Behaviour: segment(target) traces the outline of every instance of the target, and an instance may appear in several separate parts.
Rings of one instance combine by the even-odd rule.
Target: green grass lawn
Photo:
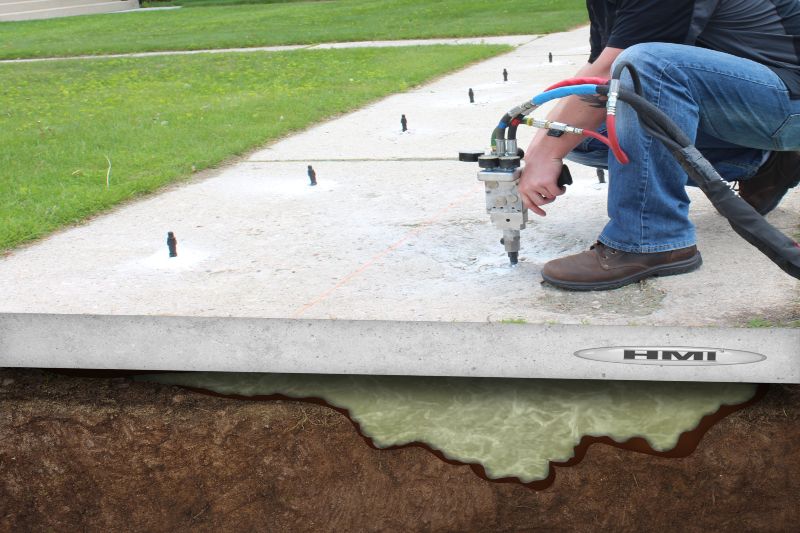
[[[320,119],[360,107],[371,100],[407,89],[437,75],[508,50],[497,46],[429,46],[417,47],[193,55],[16,64],[0,64],[0,194],[0,252],[77,221],[133,196],[144,194],[293,131],[299,130]],[[107,188],[108,159],[112,162],[110,180]]]
[[[298,2],[223,6],[146,12],[99,15],[19,22],[0,22],[0,58],[21,58],[91,54],[317,43],[322,42],[543,33],[563,30],[583,23],[587,20],[585,0],[336,0],[328,2]]]

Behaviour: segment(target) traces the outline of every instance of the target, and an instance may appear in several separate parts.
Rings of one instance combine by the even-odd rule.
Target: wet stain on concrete
[[[650,315],[661,309],[662,304],[668,293],[652,281],[644,280],[613,291],[599,291],[585,292],[565,291],[542,283],[542,294],[538,301],[542,308],[558,313],[573,316],[584,315],[596,319],[619,317],[642,317]]]

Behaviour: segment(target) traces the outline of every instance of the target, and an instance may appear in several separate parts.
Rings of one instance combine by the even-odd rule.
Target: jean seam
[[[766,83],[747,77],[737,76],[724,72],[705,67],[690,65],[681,65],[676,63],[674,65],[691,70],[707,72],[758,85],[784,93],[788,96],[789,92],[784,86],[777,86],[772,84]],[[704,130],[709,131],[715,136],[719,138],[725,137],[714,126],[708,115],[704,113],[703,108],[699,108],[698,113],[702,118],[704,125]],[[776,144],[775,138],[776,132],[772,135],[773,146]],[[695,87],[692,88],[696,91]]]
[[[789,92],[784,83],[778,78],[780,85],[770,83],[766,83],[760,80],[755,79],[746,76],[736,75],[726,71],[717,70],[704,65],[693,63],[683,63],[671,61],[669,66],[707,72],[734,79],[756,84],[789,94]],[[649,52],[645,52],[656,59],[661,59]]]
[[[645,157],[643,161],[643,175],[644,179],[641,189],[640,214],[639,242],[645,242],[645,230],[646,208],[648,196],[647,195],[649,182],[650,178],[648,165],[650,157],[649,149],[652,144],[653,139],[652,136],[648,136],[645,146]]]
[[[756,175],[761,167],[761,165],[744,164],[732,163],[727,161],[724,163],[730,167],[734,167],[742,170],[743,171],[741,176],[735,179],[730,179],[723,177],[726,181],[743,181],[752,177]]]
[[[796,117],[800,117],[800,114],[796,113],[791,113],[787,117],[774,133],[773,131],[771,140],[775,150],[785,150],[785,143],[780,142],[779,138],[783,130],[789,126],[791,126]]]
[[[671,243],[655,245],[648,245],[642,244],[651,240],[647,236],[648,231],[647,216],[648,194],[651,177],[649,171],[649,162],[651,158],[650,148],[655,140],[652,135],[647,134],[643,151],[643,159],[641,163],[641,184],[637,189],[640,195],[639,202],[639,214],[638,245],[633,246],[620,243],[608,238],[604,230],[598,239],[607,245],[620,250],[633,253],[652,253],[682,248],[693,245],[693,241],[685,239]],[[661,108],[661,98],[664,93],[664,78],[668,75],[667,69],[675,65],[671,60],[654,75],[653,92],[653,100],[656,107]]]
[[[644,180],[642,194],[642,198],[640,204],[640,218],[639,241],[640,245],[648,240],[645,237],[645,230],[646,208],[648,198],[647,193],[650,179],[649,170],[649,163],[651,151],[650,149],[654,140],[653,136],[649,134],[646,137],[646,142],[644,148],[644,159],[642,163],[642,167],[644,174]],[[668,64],[659,71],[657,78],[657,83],[655,84],[654,105],[659,109],[661,109],[660,105],[663,88],[663,80]]]

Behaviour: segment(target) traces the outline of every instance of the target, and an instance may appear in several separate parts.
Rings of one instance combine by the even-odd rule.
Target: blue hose
[[[592,95],[597,94],[597,85],[593,84],[584,84],[578,85],[560,87],[537,95],[530,101],[535,105],[539,106],[551,100],[571,95],[592,94]]]
[[[551,100],[560,98],[572,95],[589,94],[593,95],[597,94],[597,85],[593,84],[580,84],[582,85],[565,86],[541,93],[533,97],[531,103],[537,107]],[[500,130],[504,130],[508,127],[508,123],[503,119],[497,126]]]

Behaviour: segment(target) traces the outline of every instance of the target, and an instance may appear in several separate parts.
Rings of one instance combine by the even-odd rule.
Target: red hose
[[[607,115],[606,120],[606,127],[608,132],[609,146],[617,159],[622,164],[629,164],[629,159],[626,154],[622,151],[617,134],[615,120],[615,115]]]
[[[596,139],[604,143],[611,149],[615,156],[621,164],[629,164],[629,159],[621,148],[610,141],[610,139],[592,130],[583,130],[583,135],[589,137]],[[612,128],[608,125],[609,133]]]
[[[594,138],[602,142],[608,146],[618,161],[622,164],[628,164],[630,160],[619,144],[617,135],[614,115],[607,115],[606,124],[608,134],[608,138],[596,132],[589,130],[584,130],[582,135]],[[561,87],[586,84],[605,85],[609,83],[608,79],[596,77],[578,77],[560,81],[546,88],[543,92],[549,91]]]
[[[560,81],[546,88],[543,92],[544,92],[561,87],[575,85],[590,84],[601,85],[605,85],[609,83],[608,79],[596,77],[581,77],[577,78],[572,78]]]

